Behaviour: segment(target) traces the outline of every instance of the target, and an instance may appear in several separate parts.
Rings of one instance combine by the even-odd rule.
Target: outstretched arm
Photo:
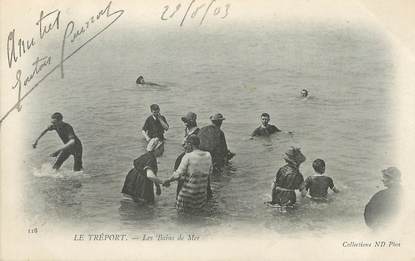
[[[334,191],[332,192],[339,193],[340,191],[340,190],[333,186],[332,190]]]
[[[161,184],[164,182],[159,178],[157,177],[153,171],[149,168],[146,169],[147,178],[148,178],[156,184],[159,185],[157,184]]]
[[[47,128],[43,131],[42,132],[32,145],[33,148],[36,148],[38,142],[41,138],[42,137],[44,136],[49,129],[49,127]]]
[[[182,159],[180,164],[176,170],[177,171],[174,171],[170,178],[165,181],[163,185],[165,186],[169,186],[172,181],[175,181],[179,179],[187,170],[188,163],[188,159],[185,154]]]

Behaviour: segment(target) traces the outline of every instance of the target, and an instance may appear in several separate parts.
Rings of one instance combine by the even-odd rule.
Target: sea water
[[[380,170],[392,161],[393,137],[392,121],[394,116],[390,97],[393,93],[393,65],[388,44],[380,34],[367,28],[331,25],[287,26],[280,25],[267,28],[240,28],[236,31],[224,30],[159,31],[127,27],[117,34],[101,34],[99,40],[84,48],[65,63],[65,78],[61,80],[57,71],[33,94],[32,102],[26,106],[28,130],[24,138],[28,148],[24,154],[26,171],[24,179],[25,209],[28,218],[35,217],[44,223],[70,227],[85,226],[98,231],[105,226],[124,231],[201,231],[205,236],[217,231],[234,232],[246,227],[256,231],[329,233],[350,228],[364,229],[363,210],[371,195],[382,187],[380,181]],[[206,211],[196,216],[180,216],[175,209],[175,184],[163,190],[153,206],[140,206],[133,202],[123,200],[121,190],[126,175],[133,166],[132,161],[145,152],[141,129],[153,103],[158,103],[170,126],[167,133],[164,155],[158,159],[158,176],[164,179],[171,175],[175,159],[182,151],[184,128],[180,118],[190,111],[197,113],[197,122],[200,127],[210,124],[209,116],[220,111],[226,119],[222,126],[230,150],[236,154],[222,175],[213,177],[212,185],[214,196],[209,203]],[[299,146],[307,159],[300,169],[305,177],[313,174],[312,163],[315,158],[326,160],[326,175],[330,176],[341,193],[330,196],[329,203],[315,204],[299,197],[296,208],[282,212],[263,204],[270,199],[272,182],[279,167],[284,166],[283,153],[291,146]],[[37,149],[31,149],[30,144],[49,123],[50,115],[56,111],[63,113],[65,121],[71,124],[83,145],[84,170],[81,175],[72,172],[73,157],[69,158],[57,174],[46,169],[53,163],[47,156],[62,144],[55,132],[49,132],[39,143]],[[284,131],[293,131],[293,135],[279,133],[267,138],[249,139],[249,135],[260,123],[260,115],[267,111],[271,116],[271,123]],[[137,86],[134,81],[140,75],[163,86]],[[307,100],[299,97],[303,88],[309,89],[310,96]]]

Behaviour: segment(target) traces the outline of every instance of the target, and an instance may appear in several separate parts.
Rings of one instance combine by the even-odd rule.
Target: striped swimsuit
[[[202,209],[205,205],[207,201],[207,193],[208,179],[212,169],[212,160],[209,152],[199,150],[195,150],[184,155],[178,169],[174,172],[173,176],[183,178],[183,185],[177,197],[176,207],[179,212],[190,212]]]

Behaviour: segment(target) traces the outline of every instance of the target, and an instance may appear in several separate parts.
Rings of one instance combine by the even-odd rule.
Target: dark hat
[[[398,168],[394,167],[389,167],[383,170],[382,169],[383,176],[387,177],[394,180],[400,180],[401,174],[401,173]]]
[[[211,116],[210,117],[211,120],[225,120],[225,119],[221,113],[217,113]]]
[[[285,154],[284,160],[285,158],[285,160],[293,163],[299,165],[305,161],[306,159],[306,158],[302,153],[300,150],[300,148],[291,147]]]
[[[197,115],[196,114],[192,112],[188,112],[185,116],[181,117],[182,121],[185,122],[192,121],[196,121],[197,117]]]

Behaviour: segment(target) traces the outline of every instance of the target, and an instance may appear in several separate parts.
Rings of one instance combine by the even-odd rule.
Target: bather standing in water
[[[61,166],[71,155],[74,157],[73,171],[80,171],[83,169],[82,162],[82,145],[80,139],[76,136],[74,131],[71,125],[63,121],[63,116],[60,112],[55,112],[51,117],[51,123],[40,135],[35,141],[32,146],[36,148],[39,140],[49,131],[55,130],[64,144],[65,145],[49,155],[52,157],[57,157],[52,169],[58,170]]]
[[[320,159],[315,159],[312,165],[315,172],[315,174],[306,178],[301,193],[303,197],[307,196],[307,192],[309,192],[308,196],[309,196],[311,200],[319,202],[324,202],[328,200],[328,187],[335,193],[341,192],[334,186],[333,178],[323,175],[326,169],[324,160]]]
[[[156,191],[157,195],[161,195],[161,190],[160,185],[164,182],[159,178],[157,177],[157,173],[158,169],[156,157],[161,156],[162,152],[161,147],[162,143],[157,137],[151,139],[148,144],[146,148],[147,152],[139,157],[133,161],[134,168],[130,170],[125,179],[124,185],[122,189],[122,192],[126,198],[132,198],[135,202],[146,203],[154,203],[154,190],[153,186],[156,185]]]
[[[197,114],[192,112],[188,112],[185,116],[181,117],[182,120],[185,126],[185,131],[184,129],[185,134],[184,136],[183,147],[184,147],[187,137],[193,134],[196,135],[198,134],[200,129],[197,127],[197,123],[196,118],[197,120]],[[177,158],[175,162],[174,169],[172,170],[176,171],[180,164],[182,159],[186,152],[187,151],[183,151]],[[179,179],[178,181],[176,195],[176,197],[179,193],[184,181],[183,179]]]
[[[226,140],[224,132],[220,129],[223,121],[225,119],[221,113],[214,114],[210,118],[213,125],[206,126],[201,128],[198,135],[200,139],[200,149],[206,151],[210,152],[212,158],[214,173],[220,173],[223,168],[228,161],[233,158],[235,154],[229,151]]]
[[[199,149],[200,141],[199,137],[195,135],[191,135],[186,138],[185,145],[186,153],[183,157],[179,166],[170,178],[163,183],[163,186],[169,186],[170,182],[177,180],[181,178],[184,180],[176,201],[176,208],[181,213],[185,212],[187,213],[203,209],[207,202],[208,198],[208,190],[207,192],[209,177],[212,172],[212,161],[210,153]]]
[[[305,157],[300,150],[300,148],[296,148],[292,147],[285,154],[284,160],[285,160],[287,164],[280,168],[277,173],[274,181],[272,185],[272,199],[271,204],[277,204],[283,207],[292,206],[296,203],[296,197],[295,190],[300,189],[304,181],[303,175],[300,173],[299,168],[300,164],[304,162],[306,158]]]

